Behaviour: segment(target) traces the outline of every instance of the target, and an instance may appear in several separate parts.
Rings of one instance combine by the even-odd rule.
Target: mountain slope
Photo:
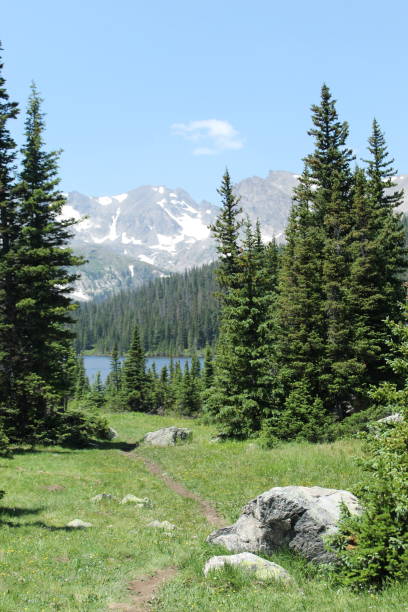
[[[211,262],[215,257],[215,245],[210,235],[209,224],[213,223],[218,213],[218,207],[206,202],[197,203],[184,189],[170,189],[164,186],[143,186],[128,192],[113,196],[90,197],[76,192],[69,193],[63,213],[65,217],[84,218],[76,227],[73,247],[89,259],[89,263],[80,270],[81,278],[76,285],[74,297],[80,300],[88,300],[94,297],[102,297],[126,288],[136,287],[147,280]],[[293,189],[297,183],[298,175],[284,171],[271,171],[266,178],[253,177],[242,180],[235,187],[235,192],[241,199],[241,207],[254,223],[259,217],[265,239],[269,240],[274,236],[280,241],[284,239],[284,231],[291,206]],[[395,177],[398,188],[408,188],[408,174]],[[406,196],[401,210],[408,211],[408,197]]]

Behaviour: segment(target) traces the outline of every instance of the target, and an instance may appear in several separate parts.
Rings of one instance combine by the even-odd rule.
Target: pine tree
[[[204,391],[208,389],[212,386],[213,381],[214,369],[213,356],[211,348],[208,344],[205,350],[204,363],[202,377],[202,382]]]
[[[118,347],[116,343],[112,350],[111,361],[110,384],[110,388],[112,393],[117,393],[120,391],[121,377],[121,364],[119,358]]]
[[[176,411],[180,414],[185,416],[196,415],[201,411],[201,403],[199,385],[197,377],[194,375],[194,371],[189,368],[188,364],[186,362],[178,390],[176,404]]]
[[[134,328],[132,342],[124,363],[122,370],[122,386],[121,399],[123,408],[128,410],[141,412],[149,410],[148,399],[148,390],[147,379],[145,371],[145,357],[142,348],[138,329],[136,325]]]
[[[309,170],[306,166],[294,195],[294,199],[286,231],[286,241],[279,273],[279,290],[276,321],[277,332],[276,345],[276,352],[279,369],[279,385],[280,397],[275,408],[279,410],[294,383],[303,381],[312,396],[320,395],[319,377],[323,368],[323,354],[325,343],[325,318],[322,306],[323,301],[322,280],[322,255],[324,240],[322,225],[317,222],[311,200],[312,185]]]
[[[206,399],[206,410],[218,422],[223,434],[240,438],[248,437],[261,429],[263,419],[269,405],[272,381],[271,372],[271,356],[267,320],[270,315],[269,308],[274,286],[276,279],[269,278],[265,272],[265,249],[259,238],[259,231],[255,233],[248,219],[245,225],[245,235],[241,251],[237,245],[236,251],[239,255],[230,278],[227,267],[222,270],[221,280],[224,291],[222,301],[220,335],[217,346],[214,373],[214,384]]]
[[[390,159],[384,136],[377,121],[374,119],[368,148],[371,156],[367,162],[368,166],[367,171],[368,179],[367,190],[371,206],[374,210],[376,225],[375,247],[376,259],[375,263],[376,271],[375,285],[377,293],[375,303],[371,304],[372,312],[371,324],[377,328],[381,344],[385,347],[387,332],[384,322],[387,317],[396,322],[403,320],[403,312],[400,305],[405,301],[405,289],[402,282],[402,278],[407,266],[407,251],[405,241],[405,232],[401,214],[394,210],[403,202],[403,192],[396,189],[396,185],[391,178],[397,173],[393,166],[394,160]]]
[[[216,221],[210,228],[217,243],[217,251],[219,255],[219,260],[216,272],[218,282],[221,288],[222,294],[227,293],[229,289],[234,287],[234,281],[238,272],[239,246],[238,242],[240,229],[242,226],[242,222],[239,217],[243,210],[239,207],[239,199],[234,195],[230,176],[227,169],[223,176],[221,185],[218,192],[221,197],[221,210]]]
[[[59,153],[44,151],[43,133],[45,128],[39,94],[33,84],[28,106],[25,128],[26,143],[22,150],[22,169],[17,190],[19,204],[14,218],[19,230],[9,251],[13,259],[13,286],[10,292],[15,303],[15,315],[13,325],[16,337],[11,376],[13,383],[8,400],[9,404],[14,407],[13,428],[15,439],[31,441],[42,436],[51,412],[65,406],[70,384],[65,373],[70,354],[73,335],[67,325],[72,322],[70,314],[75,307],[69,296],[73,282],[78,276],[68,271],[84,260],[74,256],[67,244],[72,235],[70,228],[75,223],[75,219],[61,220],[60,216],[65,200],[57,188],[59,182],[57,165]]]
[[[75,399],[78,400],[84,399],[90,390],[90,386],[88,378],[86,375],[83,357],[79,356],[77,359],[76,375],[75,390]]]
[[[333,537],[332,544],[338,560],[335,569],[336,579],[344,584],[358,589],[367,588],[372,590],[381,588],[393,581],[407,580],[408,574],[408,405],[408,312],[406,307],[403,322],[388,322],[389,333],[389,365],[401,379],[401,385],[386,382],[371,390],[370,395],[372,400],[386,408],[393,414],[399,414],[402,419],[389,423],[379,422],[373,424],[365,439],[365,456],[363,465],[366,473],[365,482],[358,493],[364,510],[361,515],[353,516],[344,515],[340,522],[338,534]]]
[[[9,253],[13,247],[17,231],[16,221],[17,205],[14,177],[16,154],[16,145],[10,133],[9,122],[17,117],[19,111],[17,103],[10,101],[6,88],[6,82],[3,76],[3,65],[0,59],[0,366],[0,398],[2,402],[8,402],[14,386],[14,380],[13,376],[15,359],[15,351],[17,344],[15,320],[17,298],[15,297],[13,270],[13,256]],[[12,408],[7,405],[8,412]],[[0,53],[2,48],[0,43]]]

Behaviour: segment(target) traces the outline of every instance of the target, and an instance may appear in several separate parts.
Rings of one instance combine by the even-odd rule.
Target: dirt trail
[[[142,461],[150,473],[160,478],[165,483],[167,487],[183,497],[194,500],[199,506],[201,513],[206,519],[208,523],[216,527],[223,527],[227,525],[226,521],[218,513],[210,501],[204,499],[200,495],[189,490],[182,484],[175,480],[165,472],[162,469],[157,463],[140,455],[133,453],[129,453],[128,456],[136,460]]]
[[[162,569],[151,575],[143,576],[131,582],[128,586],[128,588],[132,595],[132,603],[128,604],[120,603],[111,603],[108,607],[109,610],[121,610],[127,612],[146,612],[150,607],[150,603],[154,598],[156,592],[162,585],[166,581],[176,574],[177,570],[173,567],[168,567]],[[161,466],[151,460],[133,452],[122,452],[122,454],[132,460],[143,462],[148,471],[153,475],[160,478],[166,485],[170,489],[179,495],[185,498],[194,500],[199,506],[201,514],[205,517],[209,524],[215,527],[221,527],[226,526],[226,522],[209,501],[204,499],[200,495],[189,490],[182,484],[178,482],[164,472]]]
[[[160,586],[174,575],[177,570],[171,566],[157,571],[155,574],[142,577],[129,583],[128,588],[132,596],[132,603],[128,604],[118,603],[111,603],[108,607],[109,610],[121,610],[127,612],[144,612],[149,609],[149,603],[153,600],[155,593]]]

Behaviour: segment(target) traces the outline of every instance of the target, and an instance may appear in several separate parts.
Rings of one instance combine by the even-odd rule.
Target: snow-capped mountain
[[[119,289],[137,285],[153,277],[184,269],[210,261],[214,258],[215,252],[208,225],[216,218],[217,207],[205,202],[198,204],[182,189],[169,189],[163,186],[143,186],[125,193],[113,196],[91,197],[75,192],[67,193],[67,201],[62,214],[66,218],[84,219],[76,225],[73,245],[76,251],[85,255],[90,262],[81,268],[81,279],[77,283],[74,297],[83,300]]]
[[[76,225],[73,246],[76,252],[84,254],[89,263],[80,268],[81,278],[76,284],[74,297],[79,300],[87,300],[129,287],[134,287],[155,277],[210,262],[215,258],[215,246],[210,234],[209,225],[215,221],[219,208],[205,201],[198,204],[184,189],[170,189],[164,186],[143,186],[125,193],[112,196],[91,197],[75,192],[68,193],[62,216],[83,220]],[[240,198],[240,205],[253,222],[259,218],[265,240],[270,240],[274,236],[279,240],[284,240],[284,232],[292,200],[292,192],[297,183],[298,175],[283,171],[271,171],[266,178],[254,177],[248,178],[235,185],[235,192]],[[397,188],[408,188],[408,175],[396,176]],[[406,198],[401,210],[408,211],[408,198]]]

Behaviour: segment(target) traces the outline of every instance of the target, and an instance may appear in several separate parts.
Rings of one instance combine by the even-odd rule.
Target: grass
[[[12,459],[0,459],[0,488],[7,490],[0,507],[0,610],[5,612],[78,611],[105,611],[108,603],[129,601],[126,585],[129,581],[150,571],[176,564],[179,568],[178,574],[161,589],[153,609],[162,612],[197,610],[210,612],[235,610],[324,611],[408,610],[408,589],[406,585],[396,585],[378,595],[356,594],[335,588],[324,576],[300,559],[282,551],[271,558],[286,568],[295,577],[295,585],[289,587],[268,583],[255,583],[240,572],[221,572],[206,580],[202,573],[203,565],[210,556],[226,552],[204,543],[211,528],[201,516],[196,503],[169,490],[161,480],[149,474],[141,462],[131,460],[121,452],[140,439],[148,431],[172,424],[193,427],[194,437],[191,444],[174,448],[156,448],[140,447],[137,452],[161,464],[166,471],[190,489],[213,501],[228,521],[235,520],[243,504],[259,493],[273,486],[293,484],[314,485],[351,489],[361,476],[354,457],[359,451],[358,442],[340,442],[330,445],[289,444],[272,450],[261,449],[254,442],[210,444],[211,429],[191,421],[166,417],[112,413],[109,418],[111,424],[121,435],[120,439],[91,449],[77,450],[42,448],[20,452]],[[99,493],[111,493],[119,499],[129,493],[152,500],[152,508],[139,508],[109,500],[94,504],[89,499]],[[153,519],[170,521],[179,527],[169,535],[146,526]],[[76,517],[94,524],[89,530],[70,530],[65,528],[66,523]]]

